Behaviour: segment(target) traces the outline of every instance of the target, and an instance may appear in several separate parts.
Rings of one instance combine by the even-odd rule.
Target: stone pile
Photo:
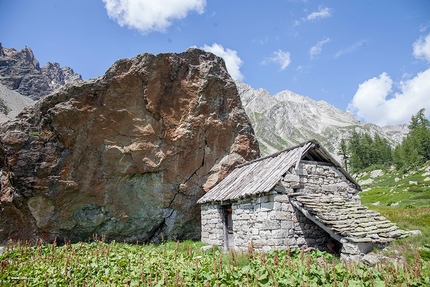
[[[342,253],[346,256],[354,256],[369,252],[375,247],[386,245],[397,238],[402,238],[408,236],[408,233],[400,229],[393,223],[389,221],[378,213],[358,203],[339,196],[329,196],[322,194],[311,194],[300,193],[290,195],[292,204],[310,219],[326,230],[337,240],[341,242],[343,246]]]

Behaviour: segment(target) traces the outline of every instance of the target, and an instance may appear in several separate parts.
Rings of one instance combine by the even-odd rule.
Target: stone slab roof
[[[328,232],[334,238],[339,241],[345,239],[354,243],[388,243],[397,238],[407,237],[408,233],[400,229],[393,223],[388,220],[377,212],[369,209],[358,202],[352,201],[342,197],[329,196],[321,194],[309,194],[297,193],[295,194],[289,194],[290,202],[306,216]]]
[[[339,168],[345,176],[359,188],[359,186],[354,180],[326,150],[315,140],[311,140],[285,150],[238,166],[224,179],[199,199],[197,203],[218,202],[233,200],[263,193],[270,191],[278,182],[285,173],[292,167],[298,164],[303,158],[331,163]]]

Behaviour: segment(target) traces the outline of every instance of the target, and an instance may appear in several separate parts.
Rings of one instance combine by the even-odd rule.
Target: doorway
[[[231,249],[234,248],[234,236],[233,229],[232,210],[232,206],[230,205],[224,205],[223,207],[224,221],[224,248],[226,251]]]

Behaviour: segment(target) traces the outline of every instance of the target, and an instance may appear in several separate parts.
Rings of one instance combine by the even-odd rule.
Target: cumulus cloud
[[[121,26],[126,26],[130,28],[136,29],[143,33],[147,33],[153,31],[158,31],[162,32],[171,25],[173,20],[178,19],[185,18],[190,11],[195,11],[199,13],[203,13],[206,4],[206,0],[103,0],[108,16],[115,21]]]
[[[311,47],[310,51],[309,51],[311,58],[311,59],[315,59],[321,52],[322,50],[322,46],[326,43],[330,42],[330,40],[327,36],[326,38],[316,44],[315,46]]]
[[[371,122],[381,126],[396,124],[403,124],[408,123],[412,115],[416,114],[421,108],[425,108],[428,117],[430,114],[430,69],[418,73],[413,79],[402,81],[398,83],[399,91],[392,94],[393,82],[386,72],[382,73],[379,77],[375,77],[366,81],[360,85],[351,102],[348,107],[348,110],[354,113],[360,118],[368,122]]]
[[[314,12],[313,12],[306,17],[307,20],[309,21],[316,20],[324,18],[327,18],[331,16],[332,14],[332,9],[327,7],[324,8],[320,6],[318,11]]]
[[[291,62],[290,56],[290,52],[285,52],[281,50],[280,50],[273,52],[273,53],[272,57],[265,59],[267,60],[262,61],[262,64],[265,65],[271,62],[280,65],[280,70],[285,70]]]
[[[427,117],[430,116],[430,68],[409,79],[404,77],[399,83],[394,83],[387,73],[383,72],[379,77],[375,77],[364,82],[360,85],[352,100],[348,106],[348,110],[355,114],[360,118],[378,125],[383,126],[389,124],[404,124],[408,123],[412,115],[416,114],[420,109],[425,108]],[[425,37],[420,37],[413,45],[413,54],[416,58],[426,60],[430,62],[430,34]],[[393,93],[393,86],[397,88],[397,92]]]
[[[430,34],[429,34],[425,37],[421,36],[413,45],[413,55],[417,58],[426,60],[430,62]]]
[[[229,49],[225,49],[222,45],[215,43],[212,46],[206,45],[200,48],[206,51],[211,52],[216,55],[223,58],[226,64],[227,70],[234,80],[241,81],[245,78],[244,77],[240,70],[241,65],[242,66],[243,62],[237,54],[237,51]]]

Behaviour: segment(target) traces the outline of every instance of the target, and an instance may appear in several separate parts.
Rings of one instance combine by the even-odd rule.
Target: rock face
[[[61,68],[58,63],[53,63],[48,62],[44,67],[40,68],[39,63],[35,57],[31,49],[27,47],[19,51],[12,48],[3,48],[0,42],[0,83],[6,86],[7,88],[15,91],[34,100],[40,99],[68,83],[82,80],[81,76],[68,67]]]
[[[195,203],[207,190],[236,165],[259,156],[258,144],[247,116],[243,108],[234,82],[227,72],[223,60],[209,53],[196,49],[191,49],[181,54],[142,54],[134,58],[117,61],[102,77],[69,85],[39,101],[15,120],[5,123],[0,129],[0,166],[2,170],[0,212],[0,242],[10,239],[40,239],[51,241],[55,238],[75,241],[88,239],[94,234],[121,241],[156,241],[162,239],[200,238],[200,208]]]
[[[340,142],[342,138],[348,138],[354,130],[358,132],[365,132],[373,135],[377,133],[383,138],[386,138],[393,146],[401,142],[403,138],[409,131],[406,125],[381,127],[368,123],[362,123],[354,117],[351,113],[338,109],[324,101],[315,101],[307,97],[299,95],[287,90],[272,96],[265,89],[254,89],[250,86],[244,83],[236,82],[242,102],[254,128],[259,141],[261,150],[263,154],[268,155],[311,139],[316,139],[324,145],[331,153],[336,158],[340,161],[337,154],[340,146]]]
[[[68,67],[60,67],[60,63],[52,63],[48,62],[45,66],[40,69],[45,79],[48,83],[50,92],[51,91],[59,90],[58,89],[67,84],[82,80],[82,76],[74,72],[72,68]]]

